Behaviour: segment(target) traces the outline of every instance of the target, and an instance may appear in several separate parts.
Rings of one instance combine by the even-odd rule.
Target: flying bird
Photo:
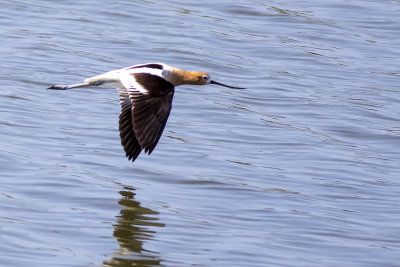
[[[121,107],[121,112],[119,116],[119,127],[121,142],[128,159],[134,161],[143,149],[145,153],[151,154],[158,142],[165,127],[171,109],[175,86],[187,84],[192,85],[199,85],[214,84],[234,89],[245,89],[238,87],[230,86],[211,80],[210,76],[207,72],[188,71],[180,69],[161,63],[147,63],[110,71],[103,74],[86,79],[83,83],[79,83],[70,85],[53,85],[47,89],[64,90],[83,87],[99,86],[105,84],[115,86],[118,90]]]

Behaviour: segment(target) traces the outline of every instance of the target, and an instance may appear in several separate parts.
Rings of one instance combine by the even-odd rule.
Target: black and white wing
[[[156,73],[140,72],[140,68],[132,72],[122,75],[121,82],[123,86],[118,88],[122,110],[119,117],[119,126],[121,141],[128,159],[134,161],[143,149],[148,155],[153,151],[159,140],[163,132],[172,106],[172,102],[174,91],[174,86],[162,77],[160,71],[160,76]]]

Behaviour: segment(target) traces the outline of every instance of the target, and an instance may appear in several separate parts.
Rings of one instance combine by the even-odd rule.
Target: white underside
[[[164,66],[163,70],[159,69],[145,68],[135,68],[129,67],[115,70],[99,75],[86,79],[85,82],[95,85],[98,84],[108,84],[118,88],[119,89],[131,90],[135,90],[140,92],[144,94],[148,94],[148,90],[142,86],[138,83],[136,81],[133,74],[138,73],[147,73],[158,76],[164,78],[164,76],[168,74],[170,66],[160,63],[156,63]]]

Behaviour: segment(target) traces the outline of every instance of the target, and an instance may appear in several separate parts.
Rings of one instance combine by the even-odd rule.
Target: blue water
[[[0,78],[0,266],[336,266],[399,266],[400,256],[400,154],[400,38],[400,3],[396,1],[229,1],[189,3],[185,1],[21,1],[3,2],[0,14],[1,61]],[[127,160],[120,144],[118,128],[119,100],[115,89],[108,86],[61,91],[45,90],[52,84],[78,83],[86,78],[114,69],[148,62],[161,62],[184,69],[206,71],[218,82],[249,88],[245,91],[213,86],[181,86],[176,88],[172,111],[162,138],[151,156],[143,154],[133,163]]]

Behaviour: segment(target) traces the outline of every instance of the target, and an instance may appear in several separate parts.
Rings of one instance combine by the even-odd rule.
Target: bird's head
[[[211,80],[210,75],[206,72],[189,72],[189,73],[187,76],[188,79],[185,80],[187,84],[201,85],[212,84],[213,84],[226,87],[233,89],[244,89],[246,88],[237,87],[224,84]]]

